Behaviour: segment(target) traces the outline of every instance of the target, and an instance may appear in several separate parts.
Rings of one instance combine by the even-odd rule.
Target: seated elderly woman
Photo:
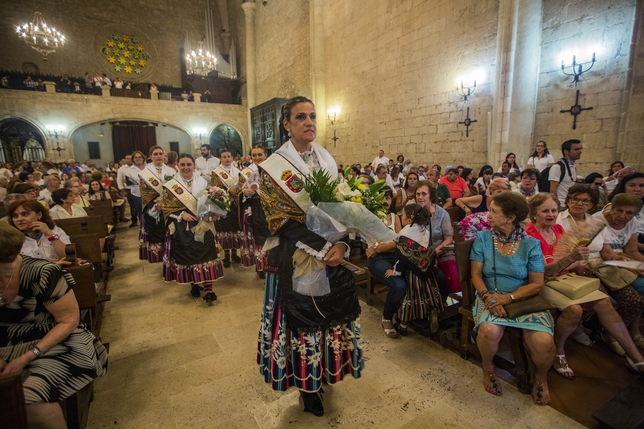
[[[594,291],[574,301],[562,294],[547,287],[542,295],[545,299],[558,308],[561,312],[555,322],[554,338],[556,349],[555,361],[553,367],[558,374],[567,379],[575,379],[575,374],[568,364],[564,351],[565,342],[579,327],[581,322],[583,309],[591,310],[596,313],[601,323],[611,336],[625,349],[628,356],[635,365],[644,361],[644,359],[633,342],[623,321],[612,305],[609,297],[601,291]],[[564,228],[556,223],[559,203],[555,195],[548,193],[539,193],[531,199],[529,205],[531,222],[525,227],[529,235],[539,240],[545,260],[545,277],[553,277],[567,270],[584,276],[592,274],[589,269],[579,264],[579,261],[585,261],[591,250],[585,246],[578,246],[567,255],[555,258],[555,246],[564,234]],[[591,188],[590,192],[598,193],[595,189]]]
[[[514,191],[521,194],[528,201],[538,193],[538,189],[537,184],[540,177],[540,172],[535,168],[527,168],[521,172],[520,177],[520,181],[517,187]]]
[[[77,204],[73,204],[74,196],[70,189],[65,188],[57,190],[52,193],[52,199],[56,205],[50,209],[50,214],[53,219],[62,219],[80,217],[84,217],[88,215],[83,208]]]
[[[496,379],[493,358],[496,354],[506,326],[514,327],[523,329],[525,340],[536,368],[533,378],[532,396],[535,403],[546,406],[550,401],[547,380],[547,372],[553,361],[555,349],[553,337],[554,321],[549,312],[545,311],[509,318],[504,306],[520,300],[524,300],[538,295],[544,284],[544,258],[537,240],[529,236],[520,224],[528,216],[528,205],[523,197],[511,191],[505,191],[493,196],[488,217],[492,230],[479,232],[474,241],[470,257],[472,283],[478,294],[473,307],[475,329],[478,333],[476,341],[482,357],[483,381],[486,391],[495,395],[502,395],[501,387]]]
[[[48,205],[43,201],[39,201],[40,190],[33,185],[29,183],[22,183],[15,186],[12,193],[17,193],[25,195],[28,200],[37,201],[44,206],[48,208]]]
[[[39,259],[45,259],[54,262],[58,261],[62,263],[65,257],[65,244],[71,244],[69,236],[59,227],[55,225],[49,214],[49,210],[35,201],[26,200],[12,203],[7,210],[10,225],[14,226],[20,230],[25,236],[25,241],[20,254]]]
[[[596,257],[604,261],[623,261],[632,260],[644,262],[644,257],[637,249],[637,221],[633,218],[642,208],[642,200],[634,194],[619,194],[612,199],[610,208],[593,216],[606,225],[600,236],[603,241],[601,251],[591,253],[591,264],[594,268],[594,274],[610,287],[609,293],[614,297],[624,294],[632,295],[635,290],[640,298],[644,295],[644,278],[637,275],[631,274],[634,278],[630,280],[630,284],[625,286],[615,282],[614,275],[622,272],[611,272],[607,274],[605,270],[593,263]],[[629,331],[633,340],[638,347],[644,348],[644,338],[641,334],[640,329],[641,310],[633,312],[629,325]],[[622,282],[626,281],[624,277],[620,275]]]
[[[58,402],[72,395],[95,378],[104,374],[107,362],[107,354],[105,348],[79,320],[79,308],[72,289],[74,279],[60,267],[48,261],[19,255],[25,239],[21,232],[6,223],[0,223],[0,287],[3,292],[0,296],[0,370],[2,375],[29,370],[30,374],[23,383],[29,427],[65,428],[66,424]]]

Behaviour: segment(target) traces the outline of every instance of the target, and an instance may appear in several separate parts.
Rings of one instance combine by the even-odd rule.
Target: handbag
[[[582,298],[590,293],[599,289],[600,281],[598,278],[586,277],[579,276],[571,273],[569,274],[565,274],[550,281],[546,282],[546,286],[564,295],[572,300],[576,300]]]
[[[556,308],[538,294],[537,296],[513,302],[503,306],[508,318],[515,318],[529,314],[550,310]],[[498,294],[496,270],[496,257],[495,259],[496,249],[492,246],[494,281],[495,293]]]
[[[638,275],[632,271],[625,268],[614,266],[603,265],[603,259],[595,258],[589,264],[593,271],[593,274],[607,287],[614,290],[619,290],[629,285],[637,279]]]

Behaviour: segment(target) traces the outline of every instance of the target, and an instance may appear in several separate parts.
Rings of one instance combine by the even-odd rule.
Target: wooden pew
[[[73,235],[79,235],[96,234],[100,240],[105,242],[105,251],[107,255],[105,263],[107,267],[111,267],[114,254],[114,241],[112,237],[108,236],[107,225],[105,224],[102,216],[89,216],[84,217],[65,219],[59,219],[55,220],[56,225],[63,229],[70,237]],[[98,248],[102,251],[102,248]]]
[[[23,382],[30,375],[28,370],[18,374],[11,374],[0,376],[0,427],[4,429],[27,429],[26,407],[23,388]]]
[[[89,329],[97,336],[99,335],[102,316],[103,304],[111,299],[111,295],[103,295],[101,291],[97,291],[94,280],[94,271],[92,265],[77,265],[75,266],[68,266],[64,269],[71,274],[75,280],[75,284],[73,288],[81,313],[85,312],[83,320]]]
[[[452,222],[458,222],[465,218],[465,212],[460,207],[453,205],[445,209],[448,213]]]
[[[460,356],[467,360],[471,352],[480,360],[480,353],[476,344],[470,341],[470,336],[474,322],[472,310],[475,298],[475,291],[471,281],[470,253],[474,241],[470,240],[461,242],[455,244],[455,251],[458,274],[462,292],[462,306],[458,309],[462,316]],[[494,358],[494,364],[498,367],[509,372],[517,378],[519,391],[526,394],[530,393],[529,381],[530,377],[529,362],[523,340],[523,330],[506,326],[504,335],[509,341],[510,348],[512,353],[513,361],[507,360],[497,354]]]
[[[99,240],[97,234],[79,234],[77,235],[70,235],[70,240],[76,247],[76,251],[79,258],[84,259],[93,264],[95,269],[94,276],[96,282],[106,281],[103,271],[103,266],[102,255]]]

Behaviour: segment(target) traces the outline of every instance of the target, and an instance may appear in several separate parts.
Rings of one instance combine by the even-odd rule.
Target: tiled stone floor
[[[503,382],[503,397],[495,397],[483,391],[480,368],[437,344],[412,332],[408,337],[393,341],[384,335],[380,326],[380,312],[363,303],[361,320],[366,367],[360,380],[349,378],[334,386],[325,386],[324,402],[326,413],[321,419],[303,411],[297,390],[292,389],[285,393],[275,392],[262,380],[255,362],[256,342],[264,286],[252,270],[235,266],[225,271],[225,277],[214,284],[219,300],[210,308],[203,300],[190,297],[188,286],[162,282],[160,274],[161,264],[152,265],[138,260],[136,230],[121,225],[118,230],[116,267],[111,274],[108,287],[113,299],[106,305],[101,333],[102,340],[110,343],[109,372],[95,383],[95,397],[90,409],[89,428],[192,428],[361,428],[365,427],[382,428],[576,428],[582,426],[552,408],[534,405],[529,395],[520,394],[514,386]]]

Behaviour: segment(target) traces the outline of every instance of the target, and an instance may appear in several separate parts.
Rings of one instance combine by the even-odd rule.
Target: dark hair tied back
[[[417,225],[424,229],[430,224],[431,215],[425,206],[423,207],[417,204],[409,204],[403,207],[405,214],[411,221],[411,225]]]

